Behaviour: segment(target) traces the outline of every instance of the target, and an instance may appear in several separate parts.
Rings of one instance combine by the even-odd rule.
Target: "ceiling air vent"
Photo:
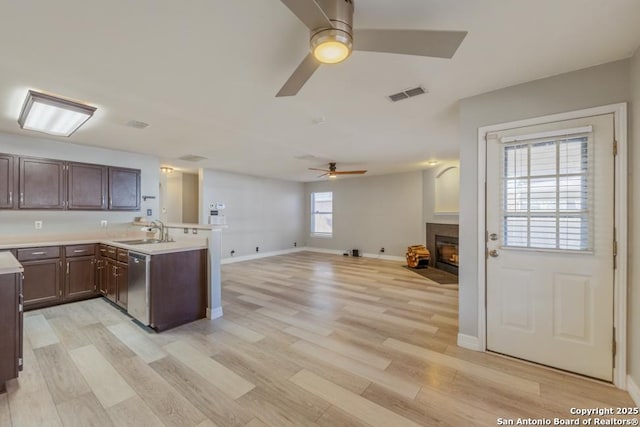
[[[193,162],[196,162],[201,161],[206,159],[206,157],[195,155],[186,155],[179,158],[181,160]]]
[[[419,95],[424,94],[427,92],[424,88],[419,86],[414,88],[408,89],[404,91],[387,96],[391,101],[395,102]]]
[[[141,121],[133,120],[131,120],[126,123],[126,126],[138,129],[144,129],[149,126],[149,124]]]

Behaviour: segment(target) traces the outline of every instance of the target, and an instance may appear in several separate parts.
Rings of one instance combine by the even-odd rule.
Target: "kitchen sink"
[[[163,241],[158,239],[138,239],[134,240],[122,241],[117,242],[120,243],[130,245],[137,245],[148,244],[163,243]]]

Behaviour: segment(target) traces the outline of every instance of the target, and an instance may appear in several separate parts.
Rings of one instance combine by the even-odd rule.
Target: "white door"
[[[503,131],[487,135],[487,261],[487,346],[489,350],[611,382],[613,377],[614,199],[613,114],[609,114]]]

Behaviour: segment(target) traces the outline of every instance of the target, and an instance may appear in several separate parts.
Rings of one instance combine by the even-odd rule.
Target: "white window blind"
[[[332,192],[315,192],[311,194],[311,233],[317,235],[332,236],[332,214],[333,210],[332,197]]]
[[[502,198],[502,211],[503,247],[582,251],[592,251],[593,233],[593,200],[592,193],[593,171],[590,146],[591,142],[591,133],[559,137],[549,137],[526,141],[518,140],[503,145]]]

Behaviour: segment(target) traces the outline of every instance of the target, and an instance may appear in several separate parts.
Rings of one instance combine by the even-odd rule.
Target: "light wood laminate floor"
[[[25,313],[24,369],[19,379],[8,383],[8,392],[0,397],[0,426],[274,426],[494,426],[499,418],[574,418],[569,408],[601,408],[634,406],[628,395],[612,386],[495,355],[470,351],[456,346],[458,285],[438,285],[401,267],[399,262],[302,252],[223,266],[223,318],[211,321],[205,319],[159,334],[147,333],[102,298]]]

